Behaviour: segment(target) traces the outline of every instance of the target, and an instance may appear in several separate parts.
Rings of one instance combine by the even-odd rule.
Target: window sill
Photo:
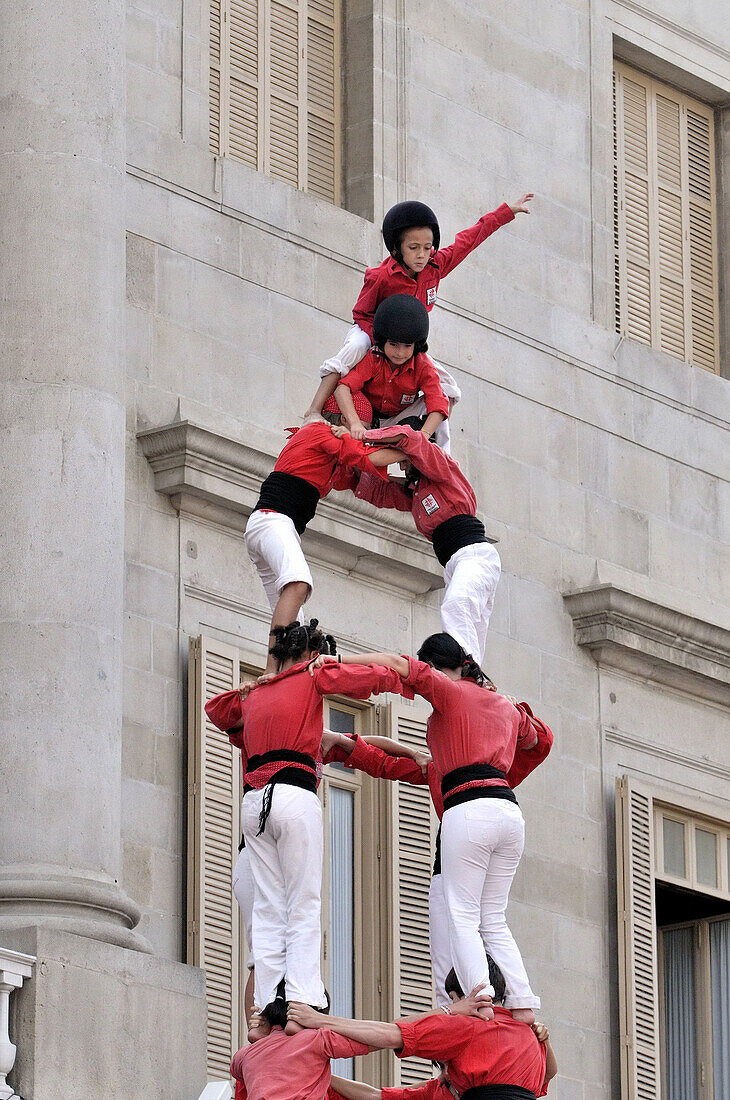
[[[645,597],[636,595],[611,583],[601,583],[564,595],[564,601],[573,620],[576,643],[587,648],[599,664],[625,671],[723,705],[730,705],[730,630],[693,615],[684,613]]]

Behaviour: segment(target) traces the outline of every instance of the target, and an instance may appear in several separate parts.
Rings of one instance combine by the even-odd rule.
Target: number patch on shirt
[[[403,394],[401,398],[401,405],[407,405],[411,404],[416,400],[417,394]]]
[[[427,514],[432,515],[435,511],[439,510],[440,506],[432,494],[430,494],[422,499],[422,504]]]
[[[427,289],[427,306],[431,306],[436,302],[437,298],[437,287],[432,287]]]

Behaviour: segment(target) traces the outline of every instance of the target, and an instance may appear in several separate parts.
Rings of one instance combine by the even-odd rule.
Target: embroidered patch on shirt
[[[436,301],[437,297],[437,287],[432,287],[427,289],[427,306],[433,305]]]
[[[412,403],[416,400],[417,394],[403,394],[401,398],[401,405],[407,405]]]
[[[430,494],[422,499],[422,504],[427,514],[430,515],[439,509],[440,506],[432,494]]]

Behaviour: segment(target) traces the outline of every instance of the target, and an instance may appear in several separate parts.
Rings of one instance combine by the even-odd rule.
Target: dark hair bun
[[[333,636],[325,633],[319,629],[319,620],[311,619],[308,624],[301,624],[297,620],[285,626],[274,627],[271,632],[275,639],[274,645],[270,648],[269,653],[281,662],[291,659],[295,660],[306,652],[324,653],[331,655],[336,655],[336,642]]]
[[[445,668],[453,670],[461,669],[461,678],[470,678],[481,686],[489,686],[494,687],[492,683],[471,655],[466,653],[462,646],[448,633],[442,632],[429,636],[422,644],[418,651],[418,659],[431,664],[440,671]]]

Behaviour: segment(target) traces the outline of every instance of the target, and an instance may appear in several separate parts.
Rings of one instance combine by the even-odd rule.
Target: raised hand
[[[513,214],[524,213],[528,214],[531,212],[527,205],[534,197],[534,193],[524,193],[520,198],[513,202],[508,204],[513,213]]]
[[[481,997],[477,995],[485,988],[484,982],[473,989],[469,995],[453,1002],[448,1006],[449,1014],[454,1015],[464,1015],[477,1017],[485,1019],[492,1019],[494,1015],[491,997]]]

